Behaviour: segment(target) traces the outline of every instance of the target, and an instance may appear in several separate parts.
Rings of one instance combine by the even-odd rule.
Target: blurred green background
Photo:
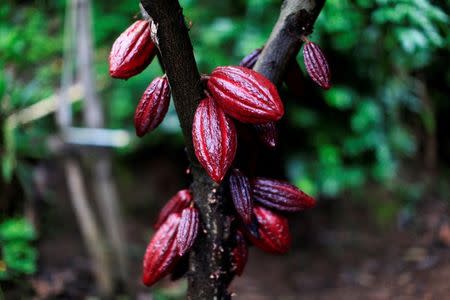
[[[418,204],[430,190],[448,199],[449,191],[450,133],[449,68],[450,32],[448,13],[450,6],[448,1],[413,0],[328,0],[318,19],[313,33],[309,38],[321,46],[329,61],[333,86],[329,91],[322,91],[307,79],[303,98],[294,97],[284,86],[280,87],[287,109],[286,117],[282,124],[281,149],[275,153],[290,181],[324,201],[345,197],[361,201],[370,208],[372,218],[382,225],[393,221],[400,214],[414,217]],[[60,85],[63,60],[65,1],[5,1],[0,4],[0,159],[2,175],[0,181],[0,239],[3,256],[0,256],[0,282],[6,276],[2,271],[2,264],[11,264],[8,279],[35,272],[36,253],[32,241],[36,238],[30,227],[14,217],[22,217],[22,203],[27,196],[31,169],[42,161],[53,160],[44,140],[57,132],[53,114],[16,128],[11,128],[6,121],[8,117],[56,93]],[[248,53],[264,44],[278,16],[281,1],[269,0],[181,0],[187,22],[192,22],[190,34],[200,72],[208,73],[217,65],[235,65]],[[137,102],[151,79],[162,74],[156,61],[144,72],[126,81],[111,79],[108,74],[108,54],[114,39],[140,15],[137,1],[98,1],[93,2],[93,35],[95,43],[95,75],[106,118],[106,128],[127,129],[134,137],[133,116]],[[114,150],[113,161],[120,180],[130,187],[130,165],[138,165],[145,156],[183,154],[183,141],[174,109],[171,105],[168,116],[156,131],[139,140],[135,137],[128,146]],[[24,254],[24,264],[8,258],[7,228],[14,222],[27,233],[13,239]],[[367,189],[374,186],[395,197],[395,201],[382,202]],[[81,105],[74,104],[74,123],[80,125]],[[304,71],[301,53],[297,58]],[[127,210],[126,215],[132,218],[134,213]],[[178,158],[182,167],[185,162]]]

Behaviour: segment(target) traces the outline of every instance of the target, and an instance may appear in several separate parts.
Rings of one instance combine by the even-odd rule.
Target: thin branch
[[[301,35],[308,35],[312,32],[314,24],[326,0],[285,0],[282,5],[279,17],[263,50],[254,68],[258,72],[262,74],[276,84],[280,81],[290,60],[296,56],[301,46]]]

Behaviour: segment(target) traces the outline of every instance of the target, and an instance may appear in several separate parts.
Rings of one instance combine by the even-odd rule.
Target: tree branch
[[[197,238],[190,256],[190,270],[188,274],[189,286],[188,299],[228,299],[227,286],[231,279],[229,270],[230,266],[227,241],[229,236],[229,226],[227,222],[228,218],[226,214],[226,203],[223,199],[222,188],[212,181],[197,161],[194,151],[191,136],[193,117],[199,101],[204,96],[199,74],[193,53],[192,45],[189,37],[182,10],[177,0],[142,0],[142,6],[151,17],[156,27],[161,61],[168,77],[175,106],[178,115],[185,140],[187,153],[191,166],[193,181],[191,188],[197,206],[200,212],[201,226],[203,231]]]
[[[190,257],[190,262],[188,299],[230,299],[227,287],[232,278],[230,270],[229,248],[230,226],[231,219],[226,212],[226,205],[227,201],[223,201],[223,189],[212,181],[199,164],[194,153],[191,134],[193,117],[199,101],[204,95],[188,32],[180,6],[177,0],[141,0],[142,6],[151,17],[157,29],[157,37],[159,42],[160,58],[169,80],[176,110],[179,117],[186,144],[187,155],[190,161],[193,178],[192,189],[196,204],[200,211],[201,223],[203,231],[197,239]],[[284,0],[279,19],[259,59],[255,69],[276,83],[280,79],[289,60],[295,56],[301,46],[300,35],[311,33],[313,24],[325,0],[312,1]]]
[[[276,84],[278,83],[283,75],[287,65],[291,59],[295,58],[301,46],[301,41],[300,37],[303,35],[309,35],[313,30],[313,26],[326,0],[285,0],[282,5],[279,17],[263,50],[254,68],[254,70],[262,74]]]

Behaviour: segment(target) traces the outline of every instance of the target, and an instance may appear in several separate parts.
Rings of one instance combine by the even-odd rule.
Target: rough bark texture
[[[193,117],[198,104],[204,95],[200,81],[200,77],[195,60],[191,43],[180,5],[177,0],[148,0],[141,3],[156,25],[157,29],[158,46],[160,51],[160,58],[169,80],[176,110],[179,117],[180,123],[185,139],[187,154],[190,161],[193,178],[192,190],[196,204],[200,212],[200,225],[203,230],[199,235],[193,247],[191,255],[188,277],[189,283],[188,299],[228,299],[227,286],[231,279],[227,242],[230,230],[228,225],[225,204],[220,186],[213,182],[199,164],[194,153],[191,136]]]
[[[187,154],[190,161],[193,178],[192,189],[195,201],[200,211],[200,225],[203,230],[199,235],[191,253],[188,277],[189,282],[188,299],[230,299],[227,287],[233,276],[230,272],[229,245],[228,241],[230,237],[230,219],[227,213],[227,201],[223,201],[223,188],[212,181],[198,163],[193,150],[191,131],[193,118],[198,103],[204,95],[201,86],[199,73],[196,64],[191,43],[180,5],[177,0],[141,0],[142,5],[157,27],[158,46],[160,51],[160,58],[169,80],[175,105],[185,139]],[[300,35],[311,33],[314,22],[325,1],[301,0],[285,0],[283,4],[279,19],[256,65],[255,69],[277,84],[289,60],[297,54],[301,44]]]
[[[254,70],[264,75],[274,83],[278,84],[285,71],[287,65],[290,60],[296,56],[301,46],[301,35],[308,35],[312,32],[314,23],[318,16],[326,0],[285,0],[282,5],[280,15],[264,48],[254,68]]]

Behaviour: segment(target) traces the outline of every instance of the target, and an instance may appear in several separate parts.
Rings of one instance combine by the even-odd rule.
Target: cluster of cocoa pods
[[[237,224],[230,254],[231,263],[234,274],[241,275],[247,262],[248,252],[248,245],[252,244],[267,252],[281,254],[287,252],[291,243],[291,237],[285,213],[296,212],[315,206],[315,200],[287,182],[266,178],[248,178],[242,171],[232,167],[237,147],[237,133],[234,121],[252,125],[260,139],[267,147],[275,147],[277,143],[277,136],[276,122],[284,115],[284,107],[275,85],[262,75],[252,69],[258,59],[262,49],[257,49],[242,60],[240,66],[228,66],[216,67],[210,74],[202,76],[205,98],[200,100],[193,119],[192,130],[192,138],[196,157],[213,181],[228,186],[235,213],[234,222]],[[190,190],[181,190],[168,201],[161,211],[154,227],[156,231],[146,250],[143,263],[143,283],[149,286],[172,272],[172,278],[181,277],[186,270],[187,256],[198,235],[202,232],[202,222],[195,204]],[[143,71],[152,61],[158,50],[152,39],[150,27],[152,21],[138,20],[120,35],[114,43],[109,57],[111,77],[127,79]],[[163,120],[168,110],[171,92],[167,75],[154,79],[146,89],[137,106],[134,118],[136,134],[140,137],[156,128]],[[303,54],[306,68],[311,78],[323,88],[328,89],[330,85],[330,73],[325,57],[317,45],[304,38]],[[285,83],[295,91],[295,83],[302,74],[296,59],[289,67],[284,78]]]
[[[233,221],[236,229],[231,242],[230,261],[231,271],[238,276],[242,275],[248,258],[248,246],[251,244],[267,252],[277,254],[284,254],[289,250],[292,239],[289,229],[288,221],[284,213],[296,212],[311,208],[315,205],[316,201],[296,187],[284,181],[266,178],[256,178],[250,179],[237,169],[231,169],[227,184],[236,216]],[[155,225],[156,232],[147,247],[143,262],[143,271],[142,280],[145,285],[150,286],[166,275],[171,274],[173,279],[183,275],[187,270],[184,262],[197,236],[201,231],[201,221],[190,190],[181,190],[172,197],[161,210]]]

